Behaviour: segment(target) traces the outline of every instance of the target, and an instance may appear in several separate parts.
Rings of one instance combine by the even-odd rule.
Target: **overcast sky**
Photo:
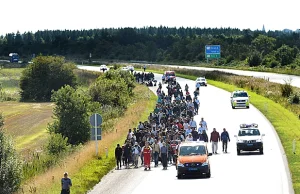
[[[11,1],[5,0],[1,0],[0,23],[0,34],[19,31],[22,33],[26,31],[48,30],[63,29],[93,29],[97,28],[122,27],[166,26],[171,27],[198,27],[202,28],[215,27],[219,28],[226,27],[245,29],[249,28],[252,30],[261,29],[264,23],[266,30],[282,30],[286,28],[293,30],[300,29],[299,0],[196,0],[104,0],[15,0]]]

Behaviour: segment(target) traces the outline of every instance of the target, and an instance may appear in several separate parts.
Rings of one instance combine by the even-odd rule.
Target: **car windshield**
[[[236,92],[238,93],[234,93],[233,97],[248,97],[248,94],[245,92]]]
[[[193,146],[181,146],[179,152],[179,156],[185,156],[200,155],[205,155],[206,153],[206,149],[204,145],[197,145]]]
[[[167,71],[166,76],[175,76],[175,73],[173,72],[168,72]]]
[[[201,79],[201,81],[205,81],[205,79]]]
[[[255,136],[260,135],[260,133],[258,129],[242,129],[244,130],[240,130],[238,136]]]

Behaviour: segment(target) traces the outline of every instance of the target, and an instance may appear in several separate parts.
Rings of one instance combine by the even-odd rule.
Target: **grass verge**
[[[95,142],[91,141],[79,151],[73,154],[59,166],[55,167],[43,174],[35,177],[24,185],[20,193],[32,193],[31,190],[36,193],[51,194],[60,192],[60,179],[64,171],[68,171],[73,182],[72,193],[85,193],[101,180],[101,178],[111,170],[115,166],[114,151],[115,145],[118,143],[123,143],[129,128],[137,127],[138,121],[147,119],[148,114],[153,110],[156,103],[156,97],[153,93],[149,91],[147,87],[139,85],[134,89],[136,94],[135,99],[135,103],[131,104],[128,109],[122,117],[118,118],[116,123],[113,128],[117,130],[109,133],[104,133],[102,139],[98,144],[100,157],[95,157]],[[105,155],[105,148],[108,147],[108,159]]]
[[[293,152],[292,143],[295,138],[297,148],[297,143],[300,141],[300,121],[298,118],[298,116],[279,104],[269,99],[254,92],[248,91],[249,95],[251,95],[251,103],[264,114],[267,119],[271,122],[275,129],[279,137],[287,158],[288,163],[292,178],[293,186],[295,194],[300,194],[300,155],[296,153],[295,155]],[[234,85],[224,83],[218,81],[208,80],[209,84],[227,91],[231,92],[237,89],[245,89]],[[182,77],[187,79],[196,80],[197,76],[175,73],[178,77]],[[153,72],[158,73],[162,73],[162,70],[150,70]]]

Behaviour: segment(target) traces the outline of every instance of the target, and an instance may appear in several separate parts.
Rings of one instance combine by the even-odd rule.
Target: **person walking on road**
[[[218,142],[220,142],[220,137],[219,132],[216,131],[216,128],[213,128],[213,132],[211,134],[210,141],[212,144],[212,153],[217,154],[218,146]]]
[[[127,140],[126,144],[124,148],[124,152],[123,153],[125,161],[126,169],[129,169],[129,162],[132,150],[130,143],[131,142]]]
[[[193,141],[193,138],[191,133],[189,133],[187,137],[185,139],[186,142],[190,142]]]
[[[61,185],[62,189],[61,190],[61,194],[70,194],[70,187],[72,186],[72,182],[70,178],[68,178],[68,173],[66,172],[65,171],[64,176],[61,180]]]
[[[152,150],[150,146],[149,147],[149,142],[147,141],[146,140],[145,145],[142,149],[143,157],[144,155],[144,163],[145,169],[143,170],[147,170],[148,167],[149,171],[151,169],[150,165],[151,159],[151,154]]]
[[[205,121],[203,117],[202,116],[200,123],[202,124],[203,128],[206,128],[204,129],[208,130],[207,122]]]
[[[141,151],[141,149],[138,143],[136,141],[133,149],[133,160],[135,168],[138,168],[138,161]]]
[[[155,165],[153,166],[156,167],[158,166],[158,162],[160,153],[160,147],[156,139],[155,142],[152,147],[153,147],[153,151],[154,161]]]
[[[122,164],[121,163],[122,157],[122,153],[123,151],[121,147],[120,148],[120,144],[117,144],[117,147],[115,149],[115,156],[117,164],[117,170],[121,169]]]
[[[201,141],[208,142],[208,138],[207,134],[205,130],[203,130],[199,136],[199,141]]]
[[[163,142],[163,145],[160,150],[163,167],[163,170],[167,170],[167,164],[168,154],[168,150],[165,142]]]
[[[230,142],[230,138],[228,133],[224,127],[222,134],[221,132],[222,147],[223,152],[227,153],[227,149],[228,141]]]

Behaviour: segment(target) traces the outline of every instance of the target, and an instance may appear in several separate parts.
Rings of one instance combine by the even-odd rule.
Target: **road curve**
[[[282,153],[281,145],[271,124],[256,108],[251,105],[249,109],[232,109],[229,101],[230,93],[209,85],[210,86],[201,88],[199,116],[198,114],[195,118],[198,124],[202,116],[207,121],[210,133],[215,126],[219,132],[225,127],[229,132],[231,140],[227,154],[221,153],[221,144],[219,144],[219,154],[210,157],[212,175],[210,179],[188,179],[178,180],[176,177],[176,171],[174,166],[169,167],[167,171],[163,171],[161,165],[157,168],[152,168],[151,171],[144,171],[143,168],[124,170],[113,170],[100,181],[89,193],[92,194],[138,194],[169,193],[176,194],[201,192],[202,193],[218,194],[222,193],[239,194],[241,193],[246,194],[250,193],[263,194],[292,194],[293,191],[290,177],[284,162],[284,153]],[[235,138],[232,136],[237,133],[240,123],[258,123],[260,130],[266,134],[264,141],[264,155],[252,154],[245,154],[237,157],[236,151]],[[178,81],[182,87],[187,83],[191,90],[195,88],[194,81],[178,78]],[[99,71],[97,67],[81,67],[81,69],[95,70]],[[156,79],[160,81],[161,75],[155,74]],[[152,87],[151,90],[155,91],[157,87]]]

